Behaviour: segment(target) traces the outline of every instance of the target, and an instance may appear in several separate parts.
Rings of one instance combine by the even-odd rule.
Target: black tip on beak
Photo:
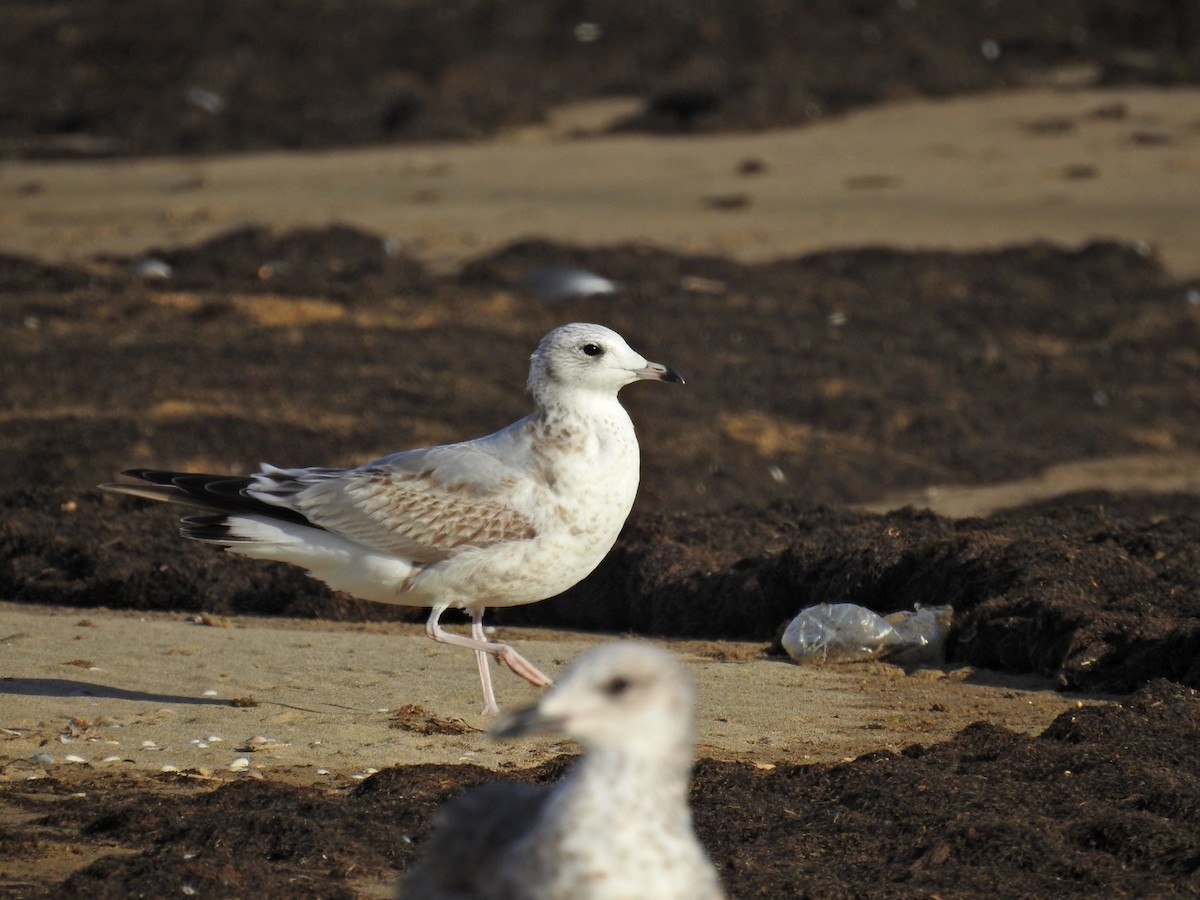
[[[634,378],[645,380],[656,380],[664,382],[684,384],[684,379],[675,370],[662,364],[650,362],[642,368],[633,370]]]

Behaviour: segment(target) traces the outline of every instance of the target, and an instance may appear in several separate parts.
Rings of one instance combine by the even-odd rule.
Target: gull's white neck
[[[613,783],[619,779],[623,783],[634,783],[642,785],[660,798],[677,801],[685,807],[694,750],[691,742],[684,740],[670,746],[664,746],[660,735],[653,745],[641,745],[636,741],[619,748],[599,748],[590,746],[570,778],[597,784]]]
[[[540,398],[531,420],[542,441],[559,444],[563,450],[595,459],[602,458],[611,462],[618,457],[627,475],[632,473],[636,482],[640,459],[635,430],[631,418],[614,393],[582,388],[561,388],[548,397]]]
[[[599,389],[573,385],[552,384],[535,389],[533,395],[535,406],[535,416],[545,419],[550,419],[570,416],[585,420],[594,417],[605,419],[610,418],[615,410],[619,411],[623,418],[629,419],[616,393],[610,389]]]

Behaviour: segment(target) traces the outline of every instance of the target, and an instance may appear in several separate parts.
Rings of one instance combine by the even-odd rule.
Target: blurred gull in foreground
[[[706,900],[723,897],[716,870],[695,836],[687,800],[694,749],[694,692],[690,677],[668,651],[628,641],[597,646],[580,656],[535,706],[498,720],[492,733],[500,738],[542,731],[570,738],[582,745],[586,755],[552,790],[522,783],[494,783],[467,793],[441,808],[420,860],[409,871],[401,887],[401,900],[444,900],[469,897],[484,900],[641,900]]]
[[[491,435],[462,443],[401,452],[352,468],[280,468],[268,465],[249,477],[135,469],[123,473],[147,483],[101,485],[108,491],[195,507],[208,512],[182,519],[181,535],[249,557],[300,565],[332,588],[371,601],[432,608],[425,632],[434,640],[475,650],[487,713],[498,711],[487,657],[493,656],[532,684],[545,687],[551,680],[508,645],[486,639],[483,626],[484,607],[529,604],[563,592],[589,574],[611,549],[634,502],[639,480],[639,449],[633,426],[616,393],[636,380],[683,381],[671,368],[644,360],[616,332],[599,325],[576,323],[558,327],[543,338],[532,356],[528,384],[535,412]],[[472,620],[471,637],[447,633],[440,624],[441,615],[450,607],[466,609]]]

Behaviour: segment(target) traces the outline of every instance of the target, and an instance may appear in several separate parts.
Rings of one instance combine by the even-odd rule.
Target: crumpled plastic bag
[[[943,661],[946,635],[952,623],[953,611],[951,606],[929,607],[918,606],[912,611],[898,612],[885,617],[855,603],[818,604],[802,610],[787,626],[781,641],[786,652],[797,662],[810,663],[885,660],[904,665],[938,664]]]
[[[887,650],[886,661],[904,665],[936,665],[945,661],[945,641],[953,622],[953,606],[924,607],[918,604],[914,610],[894,613],[885,618],[892,625],[897,639]]]

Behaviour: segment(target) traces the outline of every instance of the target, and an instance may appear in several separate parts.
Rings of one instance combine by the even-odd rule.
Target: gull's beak
[[[502,716],[494,722],[488,732],[492,738],[511,738],[536,733],[561,733],[563,721],[560,717],[547,716],[540,712],[538,706],[534,705]]]
[[[684,380],[673,368],[656,363],[648,363],[645,367],[633,371],[638,380],[656,380],[664,382],[684,384]]]

